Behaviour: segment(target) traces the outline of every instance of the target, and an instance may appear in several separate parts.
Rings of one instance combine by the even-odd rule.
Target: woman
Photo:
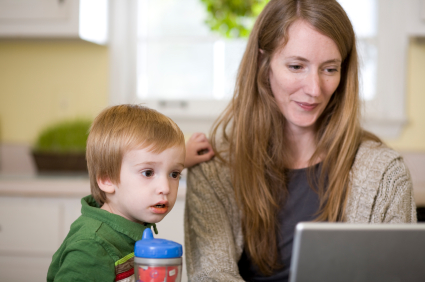
[[[217,158],[191,169],[188,178],[185,219],[185,242],[188,273],[190,281],[286,281],[288,277],[294,227],[299,221],[360,222],[380,223],[415,222],[416,216],[411,180],[407,168],[398,154],[383,145],[377,137],[361,128],[359,122],[358,64],[354,31],[346,14],[336,0],[271,0],[259,16],[251,33],[239,70],[234,97],[214,128],[212,134],[212,143]]]

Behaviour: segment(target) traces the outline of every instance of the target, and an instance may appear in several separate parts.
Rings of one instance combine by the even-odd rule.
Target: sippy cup
[[[163,239],[154,239],[151,229],[144,229],[142,239],[136,242],[134,251],[135,257],[134,256],[135,279],[138,282],[181,282],[182,260],[182,253],[183,255],[182,245],[172,241]]]

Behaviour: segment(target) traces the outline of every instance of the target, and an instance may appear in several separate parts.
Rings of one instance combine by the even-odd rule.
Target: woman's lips
[[[311,111],[317,107],[318,105],[318,103],[311,104],[307,103],[299,102],[295,102],[296,104],[304,110],[307,111]]]

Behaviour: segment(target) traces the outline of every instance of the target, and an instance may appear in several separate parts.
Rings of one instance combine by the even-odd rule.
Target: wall
[[[45,40],[0,40],[0,143],[13,144],[31,145],[34,141],[38,132],[48,124],[65,118],[86,117],[93,118],[103,108],[108,104],[108,48],[83,41]]]
[[[411,40],[409,48],[407,72],[407,98],[406,105],[407,107],[408,123],[401,137],[395,140],[386,140],[389,145],[399,151],[413,152],[414,151],[425,152],[425,82],[425,39],[419,40]]]
[[[103,108],[108,105],[108,48],[83,41],[30,41],[0,40],[0,142],[4,144],[16,144],[31,145],[40,129],[48,124],[63,118],[82,116],[93,117]],[[407,82],[407,103],[408,123],[401,137],[394,140],[385,140],[389,145],[399,151],[408,152],[425,152],[425,98],[425,43],[417,40],[412,40],[409,48]]]

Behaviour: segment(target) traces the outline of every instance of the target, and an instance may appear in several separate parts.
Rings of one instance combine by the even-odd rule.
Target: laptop
[[[338,223],[301,223],[297,224],[294,239],[289,280],[291,282],[318,282],[322,281],[331,282],[425,282],[425,223],[411,224],[360,224]]]

